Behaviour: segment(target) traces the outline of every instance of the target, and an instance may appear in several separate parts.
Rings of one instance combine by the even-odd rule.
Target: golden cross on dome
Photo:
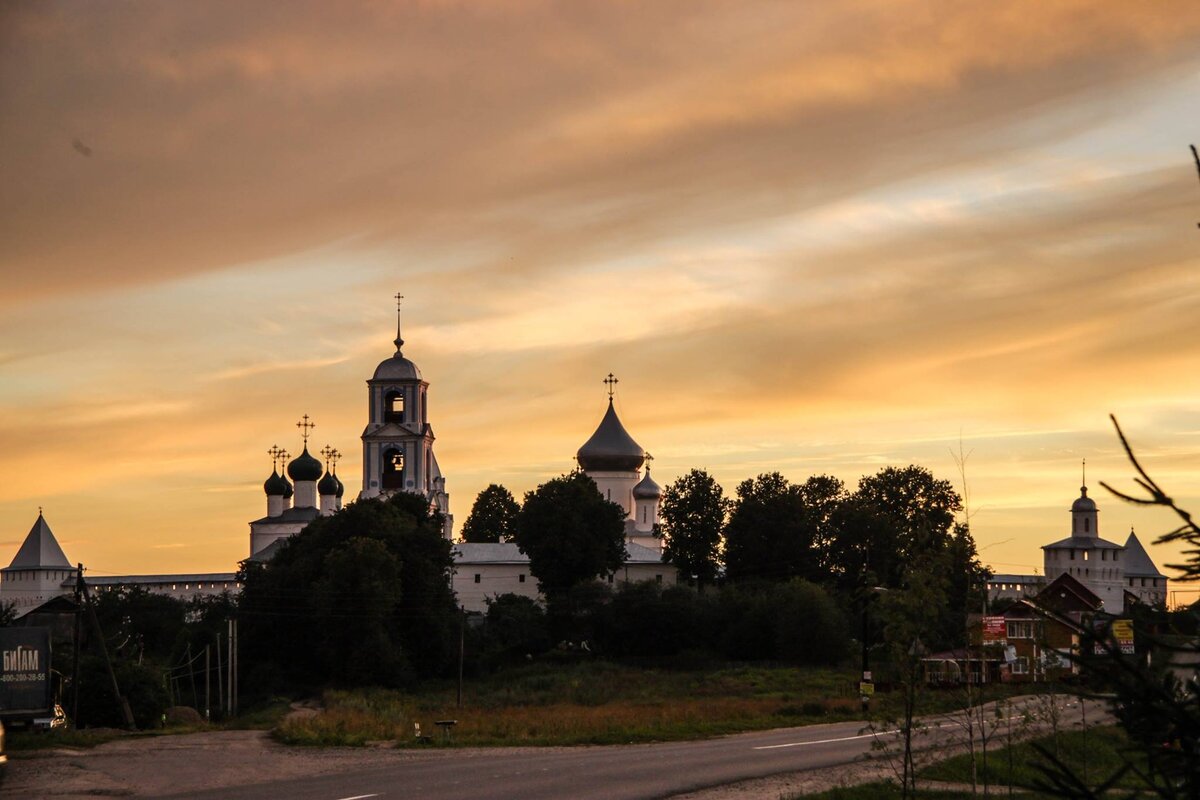
[[[607,386],[610,399],[613,397],[615,389],[615,385],[620,381],[613,376],[613,373],[610,372],[605,380],[603,381]]]
[[[302,430],[302,436],[305,448],[307,448],[307,441],[309,437],[311,429],[315,427],[315,423],[311,422],[309,415],[304,414],[301,421],[296,422],[296,426]]]
[[[290,457],[290,453],[284,449],[280,448],[278,452],[278,456],[280,465],[285,465],[287,461]]]
[[[328,456],[332,462],[334,472],[336,472],[336,466],[342,455],[336,448],[331,450]]]
[[[330,462],[334,455],[338,452],[327,444],[321,449],[320,454],[324,456],[326,469],[327,471],[329,470]]]
[[[276,445],[272,445],[272,447],[268,449],[267,453],[272,456],[273,462],[273,470],[277,471],[281,454],[286,452]]]

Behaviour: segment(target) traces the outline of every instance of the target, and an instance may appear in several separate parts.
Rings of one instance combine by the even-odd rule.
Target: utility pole
[[[460,632],[458,662],[458,674],[457,697],[456,706],[461,708],[462,701],[463,679],[463,673],[465,646],[465,630],[466,612],[465,607],[460,607]]]
[[[199,705],[196,683],[194,673],[194,664],[195,660],[192,656],[190,643],[189,642],[186,649],[190,682],[193,695],[193,703],[192,707],[195,708]]]
[[[78,728],[79,699],[79,661],[81,642],[81,622],[82,602],[83,568],[82,563],[78,563],[74,594],[75,606],[73,640],[72,669],[72,710],[71,723],[73,727]]]
[[[223,668],[221,644],[221,638],[218,630],[216,637],[216,653],[218,700],[218,705],[221,711],[223,717],[225,714],[225,698],[223,678]]]
[[[230,646],[230,681],[231,715],[236,716],[238,712],[238,696],[239,692],[238,667],[239,644],[238,637],[238,621],[236,617],[231,619],[232,636]]]
[[[210,646],[206,644],[205,649],[205,693],[204,716],[207,723],[211,718],[211,707],[210,703],[211,697],[211,669]]]
[[[106,665],[114,697],[116,698],[126,725],[131,730],[137,729],[127,698],[121,694],[112,664],[108,654],[103,632],[98,621],[86,582],[80,577],[77,584],[81,587],[83,597],[96,641]],[[79,565],[80,573],[83,565]]]
[[[227,677],[226,713],[228,717],[232,717],[233,711],[233,653],[234,649],[233,630],[233,621],[230,617],[227,621],[227,638],[228,652],[226,665]]]

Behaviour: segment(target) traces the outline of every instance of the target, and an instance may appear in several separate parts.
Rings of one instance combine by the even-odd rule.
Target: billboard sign
[[[984,616],[982,619],[982,641],[984,644],[995,643],[1002,643],[1006,641],[1006,621],[1004,616]]]
[[[1134,644],[1134,636],[1132,620],[1126,619],[1117,619],[1112,622],[1111,629],[1113,638],[1122,654],[1132,655],[1135,651]]]
[[[0,714],[38,713],[47,711],[52,706],[50,672],[51,650],[49,629],[41,627],[0,628]]]
[[[1112,650],[1127,655],[1135,655],[1135,645],[1132,619],[1113,619],[1105,632],[1106,623],[1100,620],[1096,620],[1093,627],[1096,640],[1093,651],[1098,655],[1104,654]]]

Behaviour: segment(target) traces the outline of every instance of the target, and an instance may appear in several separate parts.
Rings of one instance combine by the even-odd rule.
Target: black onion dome
[[[337,485],[337,488],[335,493],[335,497],[341,499],[344,495],[345,487],[336,474],[335,472],[332,476]]]
[[[593,434],[577,452],[577,460],[581,468],[586,471],[632,471],[640,469],[644,461],[645,455],[643,449],[635,442],[622,425],[617,416],[610,397],[608,408],[599,426]]]
[[[661,489],[657,483],[651,478],[649,469],[647,469],[646,474],[639,483],[635,485],[632,491],[633,497],[637,499],[656,499],[661,497]]]
[[[317,488],[320,495],[325,496],[331,496],[336,495],[339,487],[339,483],[335,477],[331,473],[326,472],[319,482]]]
[[[321,462],[309,454],[306,446],[301,455],[288,464],[287,473],[294,481],[316,481],[321,477],[324,470]]]
[[[280,480],[284,487],[283,500],[290,500],[294,494],[293,486],[286,478],[281,475]]]
[[[264,482],[264,490],[267,496],[282,496],[286,494],[287,481],[280,476],[277,470],[273,470],[272,475]]]
[[[1088,512],[1096,510],[1096,502],[1087,496],[1087,486],[1081,488],[1081,496],[1075,500],[1072,506],[1072,512]]]

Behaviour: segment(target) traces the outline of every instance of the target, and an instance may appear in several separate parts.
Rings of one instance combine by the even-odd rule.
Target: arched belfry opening
[[[404,391],[392,390],[386,393],[384,399],[384,418],[385,422],[403,423],[405,418],[406,400]]]
[[[403,450],[391,448],[384,451],[381,475],[382,489],[404,489],[404,472],[405,460]]]

